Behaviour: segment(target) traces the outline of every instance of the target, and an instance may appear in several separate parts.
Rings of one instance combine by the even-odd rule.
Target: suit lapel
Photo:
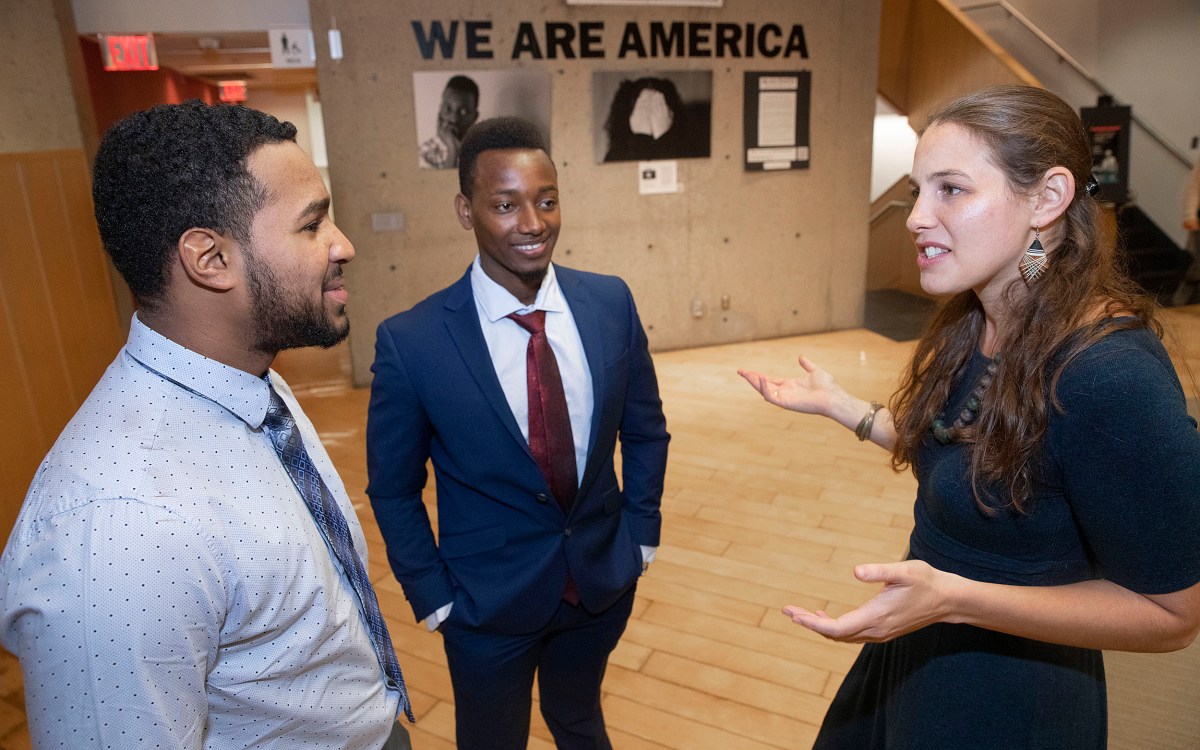
[[[605,391],[607,385],[604,379],[605,345],[603,326],[599,309],[578,276],[570,270],[556,265],[555,272],[561,290],[570,307],[582,344],[591,374],[593,387],[593,405],[588,458],[581,478],[580,493],[586,493],[599,464],[595,459]]]
[[[525,439],[513,415],[495,371],[480,325],[470,282],[470,268],[467,273],[452,289],[445,303],[447,329],[464,363],[498,417],[515,441],[532,457]]]

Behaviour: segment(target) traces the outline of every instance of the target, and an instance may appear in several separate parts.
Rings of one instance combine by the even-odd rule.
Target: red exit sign
[[[155,70],[159,68],[152,34],[138,35],[122,35],[100,34],[100,44],[105,71],[132,71]]]
[[[243,80],[225,80],[219,82],[220,100],[224,102],[233,103],[247,101],[247,82]]]

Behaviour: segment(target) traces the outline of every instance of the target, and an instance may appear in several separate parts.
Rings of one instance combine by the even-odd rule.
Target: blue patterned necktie
[[[355,550],[346,520],[308,454],[294,419],[273,386],[270,391],[270,404],[263,424],[277,453],[316,521],[319,528],[346,572],[360,600],[375,652],[387,677],[400,689],[401,707],[409,721],[415,721],[400,667],[372,585],[362,560]]]

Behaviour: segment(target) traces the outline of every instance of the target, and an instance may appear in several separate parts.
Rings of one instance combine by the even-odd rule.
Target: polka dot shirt
[[[398,693],[388,691],[353,591],[261,427],[269,400],[268,381],[200,356],[147,328],[134,316],[129,340],[53,447],[35,477],[0,563],[0,639],[22,662],[30,733],[37,748],[379,748],[388,736],[398,708]],[[359,553],[366,559],[365,540],[346,492],[315,432],[281,378],[269,376],[296,418],[309,452],[346,517]]]

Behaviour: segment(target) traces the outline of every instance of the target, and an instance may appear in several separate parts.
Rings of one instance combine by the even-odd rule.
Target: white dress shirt
[[[35,748],[380,748],[389,735],[399,707],[399,693],[388,689],[352,588],[261,427],[269,400],[268,381],[193,353],[145,326],[134,316],[128,342],[56,442],[35,477],[0,563],[0,640],[23,664],[28,724]],[[308,451],[345,516],[359,554],[366,560],[366,545],[355,512],[320,440],[282,379],[268,375],[293,414]]]
[[[573,315],[557,283],[554,266],[550,265],[533,303],[527,306],[484,273],[477,255],[471,270],[471,284],[479,320],[494,368],[512,412],[524,436],[528,442],[528,395],[526,356],[530,333],[506,316],[513,313],[526,314],[538,310],[545,310],[545,332],[556,358],[566,398],[576,452],[577,484],[581,479],[587,460],[594,403],[592,378]]]

